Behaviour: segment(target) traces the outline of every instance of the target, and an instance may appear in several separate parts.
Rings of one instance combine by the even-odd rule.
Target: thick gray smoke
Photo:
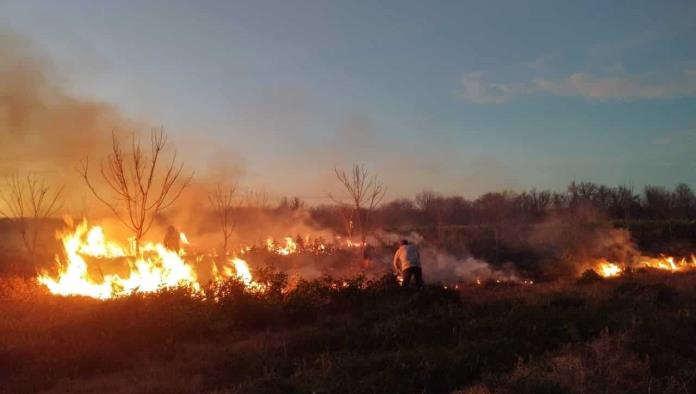
[[[74,96],[59,83],[60,79],[53,70],[50,60],[33,50],[31,42],[7,33],[0,32],[0,157],[0,178],[19,172],[34,172],[44,176],[52,185],[66,185],[65,198],[70,200],[68,206],[76,210],[82,202],[83,185],[75,170],[81,159],[87,156],[101,157],[108,151],[111,142],[110,133],[115,128],[123,131],[135,129],[135,123],[122,115],[118,108],[110,104]]]
[[[422,235],[416,232],[411,232],[407,234],[399,234],[378,229],[369,241],[376,244],[392,246],[386,250],[393,253],[397,243],[403,239],[419,246],[424,275],[428,282],[437,282],[445,284],[451,284],[461,282],[484,282],[493,280],[508,281],[516,281],[521,279],[511,264],[507,264],[502,267],[495,267],[483,260],[467,255],[459,257],[445,251],[427,242]],[[381,257],[380,262],[385,269],[391,269],[393,254],[387,253]]]
[[[427,247],[421,250],[421,256],[425,265],[425,270],[427,278],[431,281],[447,284],[459,282],[485,282],[493,280],[508,281],[516,281],[520,279],[511,265],[507,265],[502,269],[496,269],[486,262],[472,257],[459,258],[433,247]]]
[[[612,224],[599,218],[592,220],[582,220],[569,216],[555,216],[538,225],[534,225],[530,234],[524,238],[528,245],[539,257],[535,269],[550,278],[559,277],[574,277],[584,270],[588,268],[588,263],[600,258],[604,258],[614,261],[629,261],[640,254],[627,229],[614,228]]]

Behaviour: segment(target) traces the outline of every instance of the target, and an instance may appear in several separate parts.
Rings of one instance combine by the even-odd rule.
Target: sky
[[[384,181],[390,198],[410,196],[423,189],[474,196],[490,191],[542,188],[563,189],[572,180],[641,186],[648,184],[671,186],[683,181],[696,187],[696,5],[693,1],[317,1],[18,1],[0,0],[0,31],[20,36],[49,59],[58,84],[72,95],[112,104],[129,118],[166,128],[186,162],[198,174],[221,172],[238,183],[268,190],[272,196],[293,195],[318,202],[334,187],[332,167],[363,163]]]

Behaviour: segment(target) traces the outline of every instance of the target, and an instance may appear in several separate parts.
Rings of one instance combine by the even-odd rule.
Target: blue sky
[[[540,1],[534,2],[456,1],[255,1],[246,2],[108,1],[0,1],[0,29],[26,38],[49,59],[61,85],[72,94],[113,103],[130,118],[165,126],[199,174],[218,167],[233,168],[239,183],[265,188],[275,195],[323,196],[331,186],[332,166],[364,162],[384,179],[392,198],[410,195],[424,188],[472,196],[495,189],[562,188],[572,179],[641,186],[648,183],[671,186],[680,181],[696,184],[696,3],[685,1]]]

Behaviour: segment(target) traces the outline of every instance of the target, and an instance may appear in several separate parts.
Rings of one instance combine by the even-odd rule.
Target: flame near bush
[[[622,276],[621,275],[628,270],[647,269],[651,269],[672,272],[680,272],[696,268],[696,255],[692,255],[688,258],[683,258],[679,259],[672,256],[648,257],[640,257],[637,261],[630,264],[614,262],[609,261],[605,259],[601,259],[593,264],[593,269],[601,276],[607,278]]]
[[[185,248],[170,250],[161,243],[145,243],[136,248],[136,239],[130,239],[127,246],[109,240],[100,226],[91,226],[84,220],[73,229],[59,235],[63,248],[63,254],[56,256],[57,273],[42,273],[37,278],[52,294],[66,296],[84,296],[100,299],[107,299],[137,293],[151,293],[166,289],[185,287],[191,289],[194,294],[204,295],[204,284],[199,277],[200,269],[197,263],[201,260],[187,255]],[[322,254],[335,249],[353,249],[361,245],[348,239],[336,237],[333,244],[325,244],[320,238],[314,239],[308,236],[304,239],[287,237],[280,240],[268,239],[259,245],[241,247],[237,256],[223,256],[211,255],[212,261],[210,275],[202,275],[214,281],[237,280],[250,292],[264,291],[264,286],[256,281],[246,261],[242,258],[247,253],[258,248],[280,256],[286,256],[298,253]],[[605,278],[619,277],[629,270],[650,269],[678,272],[696,268],[696,256],[680,259],[669,256],[655,257],[641,257],[629,262],[617,262],[601,259],[589,263],[593,270]],[[104,273],[94,262],[113,261],[127,262],[127,273]],[[181,245],[189,245],[186,236],[181,232]]]
[[[189,287],[195,292],[201,292],[202,288],[193,265],[187,262],[185,250],[174,251],[167,249],[162,243],[146,243],[140,246],[140,255],[136,258],[134,240],[131,240],[131,247],[125,247],[106,239],[102,228],[98,226],[90,227],[84,219],[73,231],[60,235],[64,251],[64,259],[57,257],[60,268],[56,277],[46,273],[39,275],[38,281],[47,287],[51,293],[59,295],[78,295],[102,299],[106,299],[138,292],[149,293],[169,288],[180,287]],[[129,273],[126,277],[116,274],[104,274],[98,279],[88,272],[90,258],[107,259],[124,258],[128,260]],[[235,276],[247,286],[253,286],[253,278],[245,261],[234,257],[222,270],[214,269],[213,278],[217,280]]]
[[[166,289],[181,287],[190,288],[194,293],[203,294],[204,284],[199,277],[202,268],[198,266],[199,259],[188,255],[184,247],[177,250],[168,249],[163,243],[144,243],[136,247],[136,240],[132,237],[126,246],[108,239],[101,226],[90,226],[84,219],[73,229],[57,234],[63,246],[63,253],[56,256],[57,270],[55,274],[44,272],[38,276],[38,282],[47,287],[52,294],[67,296],[86,296],[99,299],[107,299],[137,293],[151,293]],[[212,264],[209,274],[205,276],[215,282],[232,278],[242,283],[248,291],[263,291],[265,286],[256,282],[247,262],[241,257],[258,247],[274,255],[285,256],[298,253],[307,253],[318,255],[338,249],[356,249],[362,245],[347,238],[336,237],[332,244],[325,243],[322,238],[307,237],[301,238],[284,237],[281,241],[270,238],[258,245],[249,245],[240,247],[237,255],[217,255],[213,252],[205,256],[212,258]],[[95,261],[126,260],[128,269],[126,274],[109,273],[105,275]],[[180,245],[188,245],[189,241],[184,233],[180,233]]]

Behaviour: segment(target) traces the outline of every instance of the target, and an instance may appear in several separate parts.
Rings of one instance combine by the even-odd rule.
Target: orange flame
[[[290,237],[284,237],[284,244],[277,243],[271,238],[266,239],[266,247],[269,252],[276,253],[280,255],[288,255],[293,254],[298,252],[298,246],[296,242]]]
[[[37,281],[46,286],[52,294],[67,296],[73,295],[86,296],[99,299],[107,299],[139,292],[150,293],[164,289],[184,286],[190,288],[195,292],[200,293],[202,289],[193,266],[185,260],[185,250],[174,251],[167,249],[162,243],[146,243],[140,247],[141,256],[133,256],[129,249],[107,240],[101,227],[97,226],[89,228],[86,221],[82,221],[74,231],[59,235],[65,252],[65,261],[58,257],[56,259],[61,268],[56,276],[47,273],[39,274]],[[123,277],[117,274],[105,274],[96,280],[88,271],[88,261],[95,259],[127,258],[130,266],[128,275]],[[254,282],[245,261],[236,258],[233,262],[236,271],[224,273],[215,278],[239,277],[248,287]],[[182,234],[181,239],[186,240],[186,236]]]
[[[605,278],[610,277],[617,277],[623,273],[623,269],[618,265],[604,260],[597,264],[595,271],[600,275]]]
[[[648,257],[641,257],[631,264],[627,264],[610,262],[604,259],[600,260],[594,264],[594,270],[600,275],[604,277],[616,277],[621,275],[627,270],[621,267],[629,267],[633,269],[652,269],[673,272],[680,272],[696,268],[696,256],[692,255],[689,259],[686,258],[678,259],[672,256]]]

